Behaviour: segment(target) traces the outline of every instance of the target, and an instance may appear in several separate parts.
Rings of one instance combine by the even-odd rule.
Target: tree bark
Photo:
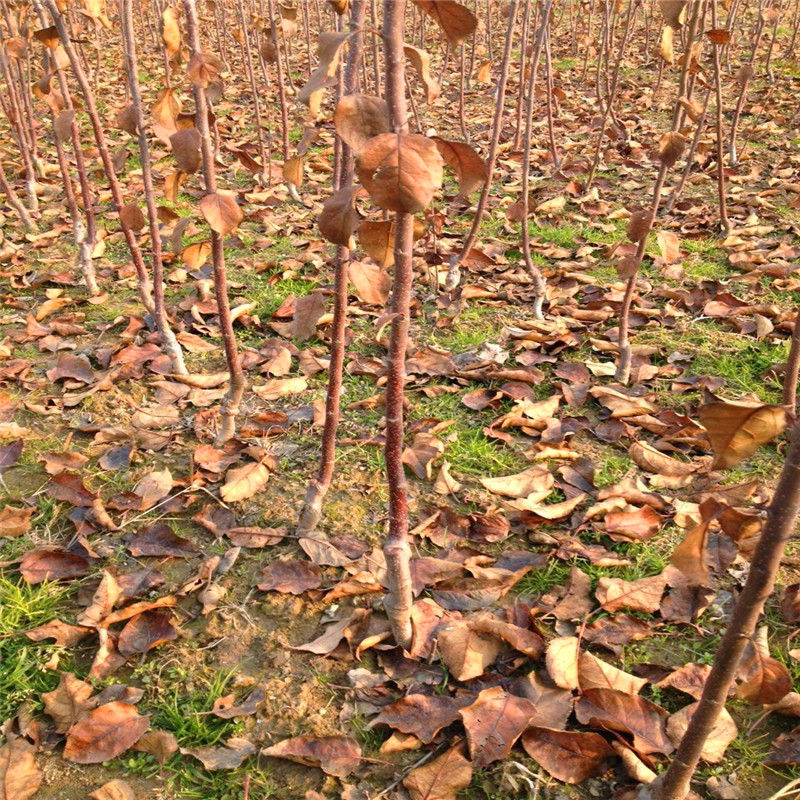
[[[410,646],[412,633],[410,614],[413,598],[410,564],[411,551],[408,532],[408,498],[402,458],[404,434],[404,417],[403,410],[406,354],[410,316],[410,304],[412,277],[413,215],[406,212],[395,212],[394,275],[391,312],[392,316],[386,390],[385,460],[389,493],[389,532],[383,548],[387,564],[388,595],[385,604],[395,641],[406,650]],[[398,134],[407,134],[408,128],[404,73],[405,57],[403,49],[406,0],[384,0],[383,11],[384,16],[383,33],[386,70],[386,96],[393,130]]]
[[[735,605],[724,635],[716,652],[713,664],[698,705],[669,767],[655,782],[644,787],[639,791],[638,800],[684,800],[690,789],[690,783],[705,743],[719,717],[736,674],[744,649],[754,632],[765,603],[772,591],[785,546],[793,531],[800,506],[800,429],[796,426],[790,434],[791,444],[770,507],[766,523],[752,558],[749,574]]]
[[[236,421],[245,387],[245,379],[240,360],[230,312],[227,278],[222,236],[212,229],[211,234],[212,261],[219,322],[227,366],[230,374],[229,389],[222,403],[220,417],[220,426],[216,439],[216,445],[220,446],[235,436]],[[216,193],[217,185],[214,162],[214,153],[209,126],[208,104],[204,88],[194,85],[193,89],[195,101],[195,124],[201,136],[201,147],[205,188],[208,194]],[[196,0],[182,0],[186,17],[189,46],[192,56],[202,53],[197,20]]]
[[[154,319],[164,351],[171,361],[174,373],[183,375],[187,374],[181,347],[171,327],[166,309],[161,241],[153,183],[149,149],[146,131],[146,125],[138,76],[138,63],[132,9],[132,0],[122,0],[120,5],[122,36],[125,48],[125,62],[130,93],[138,131],[138,142],[145,202],[147,211],[151,244]]]

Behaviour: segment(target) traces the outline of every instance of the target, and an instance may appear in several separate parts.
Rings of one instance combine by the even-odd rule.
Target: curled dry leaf
[[[101,706],[90,712],[71,728],[67,736],[63,754],[63,758],[82,764],[100,763],[115,758],[133,746],[146,730],[149,725],[149,717],[139,715],[134,707],[123,702],[115,701]]]
[[[501,646],[495,637],[474,630],[467,621],[459,621],[445,627],[439,632],[438,643],[441,658],[456,679],[460,681],[470,680],[484,673],[487,667],[494,663],[501,650]]]
[[[23,737],[8,738],[6,743],[0,749],[0,796],[5,800],[26,800],[36,794],[42,781],[42,775],[35,763],[35,755],[36,747]]]
[[[744,401],[726,401],[707,392],[699,411],[699,420],[708,433],[715,456],[712,469],[729,469],[751,455],[762,445],[771,441],[784,430],[787,423],[786,412],[782,406]]]
[[[353,247],[352,238],[359,221],[359,215],[355,208],[355,199],[358,187],[349,186],[338,190],[323,202],[323,207],[317,221],[320,232],[324,238],[335,244],[345,247]]]
[[[464,756],[464,745],[460,744],[428,763],[415,769],[403,779],[403,786],[407,789],[412,800],[456,800],[457,794],[471,783],[474,765]]]
[[[601,775],[611,767],[615,760],[615,751],[602,736],[596,733],[558,730],[541,727],[531,727],[522,735],[522,744],[526,752],[553,777],[568,784],[578,784],[589,778]]]
[[[475,701],[470,705],[459,710],[467,733],[469,752],[475,768],[482,768],[494,762],[507,757],[514,743],[526,728],[535,711],[535,706],[527,699],[510,694],[499,687],[491,687],[481,691]]]
[[[113,779],[87,795],[92,800],[136,800],[136,796],[132,787],[126,782],[120,779]]]
[[[735,722],[726,708],[722,708],[718,719],[704,743],[700,758],[707,763],[719,763],[724,758],[724,754],[728,747],[736,738],[738,734],[738,729]],[[681,741],[691,719],[700,703],[692,703],[669,717],[666,729],[673,744],[677,747]]]
[[[247,739],[232,736],[223,746],[214,746],[187,748],[180,748],[181,754],[190,755],[202,762],[203,766],[208,770],[234,769],[240,766],[247,758],[255,753],[257,749],[255,745]]]
[[[388,107],[385,100],[381,98],[362,94],[352,94],[342,98],[337,105],[334,114],[334,123],[338,134],[350,147],[356,156],[361,150],[372,138],[390,131],[390,125]]]
[[[326,773],[343,779],[352,773],[361,763],[361,749],[357,741],[349,737],[339,736],[318,737],[302,736],[284,740],[272,746],[261,750],[262,755],[290,760],[308,766],[319,767]]]
[[[470,9],[454,0],[413,0],[414,4],[421,8],[439,27],[445,37],[452,47],[457,47],[475,32],[477,25],[477,19]]]
[[[356,171],[362,184],[378,207],[386,210],[415,213],[427,207],[442,183],[443,175],[442,171],[443,161],[435,144],[431,139],[417,134],[396,134],[388,133],[375,136],[359,152],[356,164]]]
[[[244,219],[244,215],[236,200],[236,193],[225,190],[218,190],[217,192],[204,196],[199,203],[201,213],[213,231],[221,235],[226,235],[235,231]]]
[[[565,636],[556,638],[550,641],[547,648],[546,661],[547,669],[549,674],[557,686],[566,689],[579,689],[578,659],[580,650],[580,640],[576,637]]]
[[[265,486],[269,479],[271,469],[263,462],[252,462],[240,467],[230,469],[226,474],[226,482],[220,489],[220,495],[223,501],[227,503],[237,502],[254,496]]]

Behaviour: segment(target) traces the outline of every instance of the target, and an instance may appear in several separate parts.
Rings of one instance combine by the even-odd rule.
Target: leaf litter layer
[[[330,329],[330,251],[315,220],[328,196],[334,137],[329,96],[300,166],[301,203],[291,202],[277,161],[262,187],[251,164],[259,155],[241,50],[231,48],[223,97],[216,102],[221,190],[204,203],[201,179],[173,172],[196,159],[191,141],[175,145],[176,97],[190,103],[182,66],[171,64],[176,90],[158,97],[149,132],[156,167],[170,315],[191,374],[174,375],[152,323],[135,302],[135,275],[105,189],[96,198],[101,233],[93,253],[102,295],[89,298],[73,265],[69,219],[54,172],[40,177],[40,232],[24,233],[9,210],[3,230],[3,337],[0,371],[4,636],[0,642],[9,734],[0,766],[6,797],[277,797],[371,797],[389,786],[389,797],[513,797],[540,784],[568,796],[578,782],[602,797],[661,771],[687,724],[757,538],[783,449],[779,375],[797,302],[798,148],[790,133],[798,78],[789,58],[790,29],[778,35],[773,81],[755,78],[743,124],[748,145],[729,174],[731,234],[718,238],[711,127],[701,139],[687,189],[649,237],[632,314],[632,385],[612,379],[626,263],[639,238],[630,221],[647,202],[676,75],[637,48],[627,51],[618,104],[623,125],[609,131],[593,190],[583,192],[600,113],[572,41],[552,36],[561,170],[553,171],[543,118],[533,146],[529,230],[534,258],[549,283],[545,320],[533,319],[534,296],[519,246],[520,149],[513,139],[519,76],[512,68],[491,208],[456,289],[443,292],[450,255],[458,250],[473,220],[458,165],[426,213],[427,229],[416,242],[405,452],[414,527],[412,642],[407,654],[394,647],[382,604],[388,583],[382,550],[387,498],[380,455],[389,279],[385,225],[352,266],[343,415],[336,478],[317,534],[298,539],[293,527],[306,482],[316,470]],[[797,618],[797,557],[790,546],[777,593],[747,651],[726,713],[707,744],[697,788],[716,798],[737,790],[767,798],[798,761],[796,659],[790,635]],[[211,281],[207,224],[225,239],[233,315],[250,384],[236,440],[214,446],[227,375]],[[143,191],[131,133],[115,123],[124,106],[118,34],[96,15],[102,67],[99,97],[126,199],[133,204]],[[440,87],[409,73],[422,129],[435,128],[447,167],[457,163],[459,77],[431,32],[427,47]],[[476,40],[475,74],[465,94],[465,125],[482,157],[493,114],[486,95],[497,77],[486,38]],[[138,32],[145,103],[151,109],[163,87],[163,63],[145,24]],[[296,83],[313,71],[286,6],[280,11]],[[470,19],[442,2],[437,21],[453,48],[470,35]],[[416,181],[400,169],[403,211],[424,205],[437,187]],[[260,96],[273,125],[280,119],[273,85]],[[169,15],[161,21],[167,54],[176,55],[175,32]],[[493,5],[495,60],[504,19]],[[138,206],[124,206],[137,231],[146,225]],[[213,84],[221,66],[210,60],[201,80]],[[393,180],[369,164],[367,182]],[[735,107],[738,84],[728,81],[724,98]],[[51,160],[54,142],[42,136],[42,159]],[[15,163],[8,133],[2,159]]]

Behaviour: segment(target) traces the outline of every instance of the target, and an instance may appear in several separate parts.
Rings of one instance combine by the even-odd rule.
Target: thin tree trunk
[[[510,0],[509,12],[503,56],[500,64],[497,85],[491,137],[487,162],[487,178],[481,192],[471,229],[459,253],[450,263],[447,278],[447,289],[453,289],[457,285],[460,266],[474,245],[484,217],[490,196],[502,129],[507,79],[513,44],[513,34],[518,4],[518,0]]]
[[[386,418],[384,454],[389,492],[389,532],[383,548],[387,564],[388,596],[385,605],[395,640],[404,650],[410,647],[412,632],[410,616],[413,598],[410,564],[411,550],[408,531],[408,498],[402,458],[404,433],[404,408],[405,361],[408,339],[412,278],[413,214],[396,211],[394,223],[394,276],[391,313],[392,317],[386,389]],[[408,128],[404,75],[405,57],[403,49],[406,0],[384,0],[383,11],[384,17],[383,34],[386,69],[386,96],[393,130],[398,134],[407,134]]]
[[[240,360],[230,312],[226,269],[222,236],[212,229],[211,241],[215,291],[220,329],[222,337],[226,361],[230,375],[229,389],[222,403],[220,425],[215,444],[220,446],[235,436],[236,421],[245,387],[245,379]],[[214,152],[209,127],[209,112],[205,89],[195,85],[193,89],[195,101],[195,124],[200,134],[205,188],[207,194],[216,194],[217,186],[214,162]],[[199,34],[196,0],[182,0],[186,17],[189,47],[192,56],[199,55],[202,51]]]
[[[86,111],[91,121],[95,140],[109,185],[113,201],[119,212],[125,205],[121,187],[115,172],[112,159],[104,133],[103,125],[98,112],[93,93],[85,72],[74,47],[64,18],[57,6],[55,0],[43,0],[53,21],[83,96]],[[121,219],[120,224],[129,249],[137,276],[138,291],[143,304],[148,313],[154,314],[154,306],[152,294],[152,288],[136,235]]]
[[[529,194],[533,116],[535,100],[535,87],[539,64],[549,22],[550,12],[553,0],[543,0],[541,11],[541,20],[534,51],[529,62],[530,72],[526,89],[526,116],[522,171],[522,246],[524,262],[533,282],[535,298],[532,312],[535,319],[542,319],[546,285],[541,271],[532,259],[528,219],[529,207]]]
[[[0,163],[0,186],[7,198],[9,204],[17,213],[24,227],[28,230],[35,230],[35,225],[27,209],[22,203],[6,176],[4,167]]]
[[[335,465],[336,438],[340,417],[340,406],[345,346],[347,315],[349,261],[350,254],[348,248],[339,246],[337,250],[334,277],[334,301],[325,414],[319,467],[316,477],[308,486],[298,519],[297,534],[303,537],[313,533],[321,519],[324,500],[331,484]],[[354,94],[358,88],[358,70],[363,50],[363,33],[356,33],[349,39],[349,48],[344,71],[344,94]],[[340,184],[336,189],[352,185],[353,168],[352,155],[348,146],[342,141],[342,172]],[[363,27],[366,9],[366,0],[353,0],[349,27],[353,31]]]
[[[726,699],[748,642],[754,633],[765,603],[772,592],[785,546],[792,534],[800,506],[800,430],[796,426],[790,435],[791,443],[770,507],[767,520],[753,555],[747,579],[734,607],[698,704],[669,767],[659,778],[639,791],[638,800],[684,800],[690,789],[691,779],[697,767],[705,743],[725,706]]]
[[[165,354],[171,359],[173,373],[183,375],[187,374],[181,347],[171,327],[166,309],[161,242],[146,129],[146,124],[138,75],[138,62],[132,8],[132,0],[122,0],[120,6],[122,37],[125,49],[125,62],[131,99],[136,119],[144,196],[148,218],[151,242],[154,319]]]
[[[720,45],[712,44],[713,52],[714,73],[716,104],[716,148],[718,196],[720,219],[721,226],[726,234],[730,233],[732,227],[727,214],[724,157],[723,116],[723,98],[720,63]],[[712,25],[715,29],[717,22],[716,3],[713,3],[711,8],[712,18]]]

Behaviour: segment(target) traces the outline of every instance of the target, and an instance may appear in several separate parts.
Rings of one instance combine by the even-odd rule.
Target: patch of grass
[[[689,322],[673,329],[656,328],[639,331],[635,335],[634,344],[650,344],[659,346],[658,358],[664,359],[672,353],[678,351],[692,355],[693,359],[687,374],[704,375],[724,378],[726,382],[722,394],[732,399],[744,393],[754,393],[762,400],[769,402],[780,402],[781,384],[774,376],[765,380],[762,376],[769,368],[786,360],[787,356],[788,342],[775,343],[769,340],[759,340],[733,332],[715,321]]]
[[[597,466],[595,474],[595,483],[598,488],[602,488],[617,483],[622,480],[625,476],[634,466],[633,462],[627,454],[623,452],[618,452],[610,447],[603,450],[601,456],[594,460]]]
[[[541,596],[557,586],[563,586],[567,584],[571,568],[569,563],[558,560],[551,560],[545,567],[531,570],[518,582],[514,588],[516,592],[523,595]]]
[[[291,296],[300,297],[308,294],[316,287],[316,283],[298,278],[282,279],[271,283],[262,276],[249,276],[245,281],[250,286],[246,290],[246,294],[249,300],[258,303],[257,308],[251,313],[264,317],[268,317],[275,312],[286,299]]]
[[[530,465],[519,452],[506,449],[485,436],[479,428],[455,429],[455,439],[449,443],[443,457],[450,461],[453,473],[475,474],[483,477],[517,473]]]
[[[51,642],[32,642],[20,633],[24,631],[51,621],[59,616],[60,609],[70,590],[55,583],[31,585],[21,580],[0,576],[0,671],[0,718],[6,719],[13,715],[24,700],[33,699],[38,705],[41,693],[53,690],[59,682],[58,672],[44,666],[61,649]]]
[[[372,728],[369,725],[369,721],[361,714],[356,714],[350,721],[358,737],[362,743],[365,754],[372,754],[377,753],[381,745],[388,739],[391,734],[391,729],[383,726]]]
[[[199,670],[191,670],[182,666],[172,666],[157,674],[153,674],[153,667],[146,663],[137,674],[143,684],[151,688],[148,709],[152,719],[152,727],[172,732],[182,747],[189,747],[214,745],[240,732],[243,724],[238,720],[225,720],[208,713],[212,709],[214,700],[230,692],[234,671],[212,672],[207,674]]]
[[[502,323],[499,319],[496,309],[485,307],[474,307],[464,311],[458,317],[454,328],[431,331],[431,341],[435,344],[456,353],[460,353],[468,351],[486,343],[498,343],[502,335]]]

